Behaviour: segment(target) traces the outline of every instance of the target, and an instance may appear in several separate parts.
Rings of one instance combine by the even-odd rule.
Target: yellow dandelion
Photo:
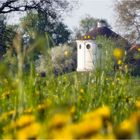
[[[110,110],[111,109],[107,106],[102,106],[104,107],[99,107],[101,108],[97,109],[97,114],[98,114],[105,120],[110,118],[110,113],[111,115]]]
[[[140,112],[135,112],[131,115],[130,119],[133,124],[133,126],[139,125],[140,123]]]
[[[63,127],[68,123],[69,123],[71,119],[69,115],[67,114],[57,114],[53,116],[49,124],[49,128],[52,129],[58,129]]]
[[[72,133],[74,136],[74,138],[88,138],[94,134],[99,132],[101,130],[102,126],[102,121],[100,117],[99,117],[95,119],[91,121],[92,120],[87,120],[77,123],[79,124],[74,124],[72,127]]]
[[[11,116],[16,114],[16,111],[14,110],[12,110],[6,113],[8,114],[6,115]]]
[[[31,108],[27,108],[29,109],[25,109],[24,112],[24,113],[28,113],[26,114],[30,113],[29,114],[33,112],[33,109]]]
[[[140,52],[140,48],[136,49]]]
[[[72,132],[71,131],[71,127],[70,126],[72,125],[68,126],[67,126],[60,130],[55,131],[51,131],[49,135],[50,135],[49,140],[51,136],[51,139],[73,139]]]
[[[18,127],[23,127],[28,125],[34,122],[35,122],[35,116],[31,115],[24,115],[22,116],[15,122],[15,126]]]
[[[34,123],[35,121],[35,117],[32,115],[22,115],[20,118],[13,122],[9,125],[5,126],[3,130],[7,133],[14,130],[15,129],[22,129]]]
[[[120,65],[122,64],[122,61],[120,60],[118,60],[117,64]]]
[[[1,99],[9,98],[10,94],[10,93],[11,92],[7,91],[3,93],[1,97]]]
[[[84,93],[84,89],[82,87],[80,90],[81,95],[82,94]]]
[[[103,118],[101,119],[105,120],[110,118],[110,110],[108,106],[105,106],[101,107],[92,112],[87,113],[83,115],[83,120],[93,120],[97,118]]]
[[[70,109],[70,113],[73,114],[76,112],[76,107],[74,106],[73,105]]]
[[[88,39],[90,39],[90,36],[88,36]]]
[[[116,134],[117,138],[122,139],[127,139],[125,138],[130,139],[135,130],[135,128],[133,122],[132,122],[129,120],[124,120],[119,126],[116,131]]]
[[[137,112],[135,112],[130,116],[129,120],[130,119],[134,126],[136,126],[137,123],[138,125],[137,118]]]
[[[41,131],[40,132],[41,128],[41,125],[38,123],[34,123],[22,129],[17,132],[17,138],[20,139],[37,139]]]
[[[115,48],[113,52],[113,56],[117,59],[122,59],[122,58],[124,55],[124,51],[120,48]]]
[[[136,104],[137,109],[140,109],[140,100],[138,100],[137,99]]]
[[[115,82],[112,82],[112,86],[115,86]]]
[[[11,111],[3,113],[0,117],[0,120],[1,122],[8,119],[8,117],[12,117],[13,116],[17,113],[16,112],[15,110],[11,110]]]
[[[50,99],[48,99],[44,102],[46,103],[39,104],[36,109],[36,110],[41,111],[46,110],[51,106],[52,102]]]
[[[120,81],[120,78],[119,77],[115,80]]]
[[[84,36],[84,40],[85,39],[88,37]]]
[[[67,56],[68,56],[68,51],[64,51],[64,55]]]
[[[85,114],[82,116],[82,120],[93,120],[99,117],[101,117],[97,114],[96,109],[95,111],[89,112]]]

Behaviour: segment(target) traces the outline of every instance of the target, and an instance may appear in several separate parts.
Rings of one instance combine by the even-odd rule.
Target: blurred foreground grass
[[[40,39],[28,49],[24,50],[22,47],[21,42],[18,36],[15,41],[15,55],[9,55],[0,63],[0,133],[0,138],[6,139],[7,138],[18,139],[57,138],[71,139],[84,138],[113,139],[120,138],[140,138],[140,96],[139,94],[140,90],[140,78],[131,76],[128,72],[125,73],[119,70],[115,72],[111,70],[113,66],[112,57],[110,49],[113,45],[109,40],[104,40],[102,43],[107,47],[104,47],[105,52],[102,59],[104,60],[102,68],[92,72],[77,73],[77,72],[55,76],[52,69],[51,59],[49,53],[49,49],[44,49],[43,45],[46,44],[44,39]],[[37,47],[42,45],[41,49],[47,63],[46,68],[47,70],[46,75],[41,76],[35,69],[32,52]],[[25,62],[28,62],[28,69],[25,71]]]
[[[18,91],[19,81],[20,80],[16,79],[12,82],[5,79],[1,81],[0,96],[1,111],[0,122],[1,138],[112,138],[139,138],[139,133],[138,128],[140,127],[139,124],[140,116],[139,112],[140,106],[140,98],[139,93],[140,89],[139,85],[140,79],[138,78],[130,77],[119,72],[112,76],[107,75],[103,72],[84,73],[79,73],[73,72],[73,73],[60,76],[56,77],[52,76],[40,77],[40,75],[36,75],[35,77],[23,76],[23,88],[22,103],[19,103],[18,98]],[[18,112],[19,105],[23,106],[21,107],[23,112]],[[133,122],[133,121],[135,121],[135,126]]]

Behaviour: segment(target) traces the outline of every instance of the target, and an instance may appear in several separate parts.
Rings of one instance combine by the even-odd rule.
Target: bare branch
[[[61,9],[63,11],[66,9],[70,8],[69,6],[69,2],[66,0],[28,0],[24,1],[18,0],[8,0],[1,2],[0,5],[0,14],[4,14],[16,11],[25,11],[34,10],[42,12],[47,13],[47,11],[56,11]],[[59,13],[60,12],[56,13],[59,14]]]
[[[116,2],[115,6],[115,10],[117,14],[117,22],[121,23],[120,24],[119,29],[122,26],[126,30],[124,30],[126,34],[132,34],[132,36],[130,35],[128,35],[134,38],[128,38],[131,40],[135,39],[134,40],[138,37],[140,37],[140,0],[120,0]]]

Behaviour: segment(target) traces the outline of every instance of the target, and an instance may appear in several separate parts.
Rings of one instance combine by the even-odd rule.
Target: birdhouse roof
[[[114,32],[110,29],[107,27],[99,27],[95,28],[92,30],[88,32],[83,36],[78,39],[83,40],[87,40],[92,39],[96,39],[97,36],[106,36],[107,38],[111,37],[109,38],[123,38],[121,36]]]

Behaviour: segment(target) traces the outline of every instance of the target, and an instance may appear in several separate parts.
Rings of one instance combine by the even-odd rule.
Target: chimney
[[[97,27],[99,28],[103,27],[107,27],[107,25],[106,21],[102,20],[99,20],[97,23]]]

